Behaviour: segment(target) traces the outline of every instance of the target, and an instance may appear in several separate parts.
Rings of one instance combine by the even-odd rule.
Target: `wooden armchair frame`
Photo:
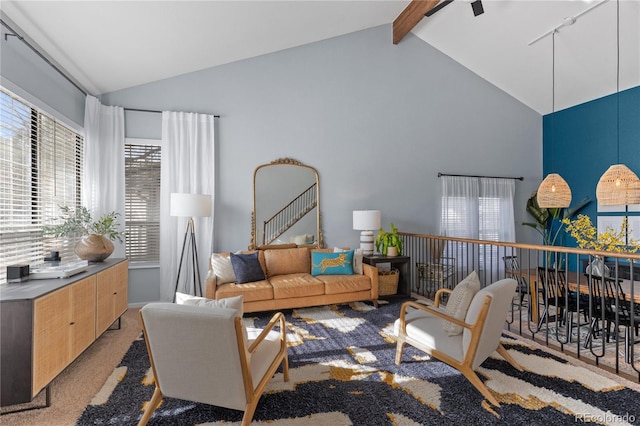
[[[286,327],[285,316],[280,312],[276,312],[254,341],[247,347],[243,329],[242,318],[237,316],[234,321],[236,340],[239,355],[246,400],[241,426],[248,426],[252,420],[259,400],[269,382],[282,363],[284,381],[289,382],[288,360],[286,336]],[[278,352],[258,384],[254,387],[251,371],[250,357],[257,349],[276,325],[279,325],[280,347]],[[147,331],[141,311],[140,316],[151,367],[154,374],[155,389],[152,398],[147,404],[142,417],[138,424],[140,426],[146,425],[153,413],[162,401],[163,395],[159,381]]]
[[[448,315],[443,311],[438,309],[441,296],[453,291],[444,287],[436,293],[435,302],[433,307],[410,301],[403,303],[400,314],[400,326],[397,341],[395,362],[398,366],[401,362],[404,345],[409,344],[427,353],[433,357],[459,370],[484,397],[495,406],[499,406],[498,402],[481,380],[473,369],[473,364],[492,299],[489,295],[485,296],[483,302],[481,310],[474,324],[469,324]],[[406,334],[406,316],[408,308],[414,308],[461,326],[471,331],[471,337],[466,354],[462,362],[443,352],[428,346]],[[502,345],[499,341],[496,350],[503,358],[519,371],[523,371],[522,367],[518,364]],[[450,337],[462,339],[461,335]]]

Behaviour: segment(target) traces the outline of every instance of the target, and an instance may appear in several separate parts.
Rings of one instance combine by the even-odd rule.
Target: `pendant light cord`
[[[551,171],[555,173],[555,151],[554,128],[555,102],[555,37],[558,30],[554,30],[552,34],[552,102],[551,125],[551,131],[552,167]]]
[[[619,31],[620,23],[620,15],[619,0],[616,0],[616,32],[617,30],[616,39],[617,62],[616,65],[616,96],[617,118],[616,126],[617,130],[617,163],[620,163],[620,123],[620,108],[619,104],[620,78],[620,29]]]
[[[555,111],[555,39],[556,31],[554,31],[552,35],[552,115]]]

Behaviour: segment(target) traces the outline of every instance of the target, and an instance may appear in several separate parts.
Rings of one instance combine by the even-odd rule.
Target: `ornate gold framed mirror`
[[[253,202],[251,243],[248,248],[253,249],[259,246],[294,243],[300,245],[312,245],[320,247],[324,246],[320,222],[319,177],[316,169],[291,158],[280,158],[268,164],[264,164],[257,167],[254,172],[253,183]]]

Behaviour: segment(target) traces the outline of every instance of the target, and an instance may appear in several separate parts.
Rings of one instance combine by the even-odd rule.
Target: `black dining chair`
[[[640,332],[640,304],[636,303],[633,305],[630,299],[625,293],[621,286],[622,279],[617,279],[610,277],[603,277],[585,274],[588,278],[593,294],[592,299],[591,310],[592,318],[590,326],[590,333],[588,339],[595,336],[598,331],[598,320],[603,321],[605,325],[604,330],[607,343],[612,335],[617,339],[620,326],[625,328],[624,338],[625,350],[625,359],[627,363],[631,362],[631,345],[640,341],[634,339],[638,337]]]
[[[540,288],[541,298],[544,308],[538,323],[538,329],[543,325],[545,321],[554,321],[560,326],[564,326],[565,330],[566,341],[561,341],[559,333],[557,336],[560,343],[564,343],[571,342],[571,332],[574,326],[573,321],[573,313],[583,314],[586,324],[589,320],[588,314],[589,304],[588,295],[582,295],[575,291],[570,291],[567,284],[565,271],[542,267],[538,267],[538,280]],[[556,307],[555,317],[551,317],[550,312],[550,306]]]
[[[519,295],[520,302],[520,306],[524,306],[524,300],[529,291],[529,286],[525,277],[521,273],[519,262],[517,256],[502,256],[505,268],[505,273],[506,277],[512,278],[516,280],[518,284],[516,290]]]

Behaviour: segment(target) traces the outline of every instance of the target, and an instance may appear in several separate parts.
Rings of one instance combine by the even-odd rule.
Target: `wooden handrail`
[[[559,252],[575,254],[580,254],[613,258],[618,258],[640,260],[640,253],[612,252],[599,251],[561,246],[557,246],[539,245],[524,243],[498,242],[494,241],[452,237],[428,234],[423,234],[399,232],[399,235],[448,241],[452,241],[476,244],[481,244],[532,250]]]
[[[595,310],[590,277],[605,273],[614,279],[622,280],[623,290],[634,309],[640,306],[640,253],[614,252],[593,250],[571,247],[460,238],[439,235],[399,232],[405,244],[405,254],[410,257],[415,266],[407,270],[412,291],[419,295],[433,300],[442,289],[453,289],[460,280],[475,271],[483,286],[505,277],[518,277],[518,291],[506,320],[509,329],[519,335],[573,354],[578,358],[584,358],[597,364],[601,363],[619,375],[635,377],[640,383],[640,360],[633,355],[640,347],[640,342],[635,339],[609,341],[607,330],[611,324],[617,330],[625,326],[625,332],[631,336],[638,325],[637,317],[632,316],[631,323],[622,318],[608,318]],[[566,284],[570,291],[580,295],[577,303],[571,304],[567,292],[564,297],[558,297],[556,306],[548,310],[553,303],[539,296],[546,280],[538,276],[539,267],[554,268],[567,276]],[[595,256],[607,259],[608,270],[593,273],[593,260]],[[519,259],[517,266],[509,267],[505,260],[513,255]],[[576,330],[583,330],[588,329],[587,335]],[[604,350],[614,346],[613,352]],[[606,330],[598,335],[596,330]],[[588,300],[589,306],[585,306],[584,300]]]

